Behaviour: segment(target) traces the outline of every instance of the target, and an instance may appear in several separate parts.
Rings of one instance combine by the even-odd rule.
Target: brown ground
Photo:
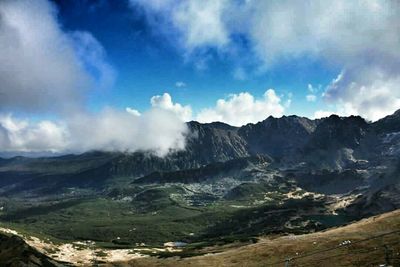
[[[304,256],[317,251],[314,255],[292,260],[289,266],[322,266],[326,267],[349,266],[378,266],[385,263],[385,249],[383,245],[387,245],[392,266],[400,266],[400,210],[369,218],[346,226],[311,234],[294,236],[284,236],[273,238],[261,238],[259,242],[255,244],[227,248],[221,247],[211,248],[210,251],[217,251],[217,253],[183,259],[175,258],[162,259],[152,258],[144,258],[133,260],[127,263],[101,265],[104,266],[129,266],[142,267],[165,266],[175,267],[186,266],[241,266],[285,266],[284,258]],[[317,252],[325,249],[337,247],[346,240],[350,241],[351,245],[343,245],[336,249],[324,252]],[[361,240],[388,233],[393,231],[398,232],[365,241]]]

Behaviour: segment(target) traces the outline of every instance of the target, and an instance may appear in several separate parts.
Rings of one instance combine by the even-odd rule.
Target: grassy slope
[[[176,258],[160,259],[152,258],[136,260],[132,262],[124,264],[120,264],[117,266],[135,266],[139,267],[144,266],[148,267],[155,266],[274,266],[284,266],[284,263],[274,264],[272,263],[283,260],[287,257],[293,257],[328,248],[335,247],[345,240],[352,240],[352,245],[292,261],[290,266],[320,266],[322,263],[324,267],[337,266],[376,266],[380,263],[384,263],[385,256],[383,245],[389,243],[389,248],[393,250],[392,256],[398,259],[391,262],[396,266],[400,266],[400,233],[398,233],[359,243],[355,241],[360,240],[392,231],[400,230],[400,210],[392,212],[366,219],[349,225],[311,234],[294,236],[285,236],[274,238],[261,238],[258,243],[234,248],[215,247],[208,250],[211,254],[189,258],[180,259]]]

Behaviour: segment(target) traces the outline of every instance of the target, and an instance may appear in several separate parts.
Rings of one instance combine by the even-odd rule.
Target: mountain
[[[305,148],[310,152],[314,150],[325,150],[345,148],[349,148],[354,149],[360,144],[360,140],[364,137],[369,127],[368,123],[365,120],[358,116],[342,117],[335,115],[331,115],[331,116],[321,121],[315,129],[310,139]]]
[[[0,159],[0,222],[9,228],[16,227],[32,235],[38,235],[67,244],[89,240],[95,242],[98,250],[135,248],[159,255],[163,253],[163,244],[172,242],[185,243],[200,249],[218,244],[229,244],[235,241],[252,242],[254,238],[262,235],[303,234],[341,225],[370,216],[400,208],[400,130],[399,126],[400,110],[393,114],[376,122],[369,122],[358,116],[342,117],[336,116],[315,120],[296,116],[270,117],[258,123],[235,127],[219,122],[204,124],[192,121],[187,123],[190,133],[184,150],[173,152],[162,158],[147,152],[130,153],[93,151],[78,155],[30,158],[21,156]]]

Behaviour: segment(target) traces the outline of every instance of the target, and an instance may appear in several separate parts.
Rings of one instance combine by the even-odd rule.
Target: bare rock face
[[[316,128],[319,121],[311,120],[303,117],[293,116],[284,117],[278,118],[270,117],[263,121],[256,124],[249,124],[240,128],[238,132],[247,142],[250,153],[263,154],[267,154],[274,157],[287,157],[301,149],[309,140]]]

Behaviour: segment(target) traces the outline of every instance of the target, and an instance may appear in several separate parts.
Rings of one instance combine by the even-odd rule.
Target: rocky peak
[[[339,148],[344,147],[349,148],[353,148],[359,145],[360,141],[365,135],[369,127],[369,125],[364,119],[359,116],[341,117],[335,115],[331,115],[331,116],[321,121],[316,128],[310,141],[307,145],[307,149],[320,149]]]
[[[261,153],[279,157],[287,153],[291,153],[295,150],[303,146],[317,126],[315,121],[303,117],[293,116],[284,116],[280,118],[268,117],[267,119],[256,124],[249,124],[240,128],[238,131],[241,136],[246,140],[252,153]]]

